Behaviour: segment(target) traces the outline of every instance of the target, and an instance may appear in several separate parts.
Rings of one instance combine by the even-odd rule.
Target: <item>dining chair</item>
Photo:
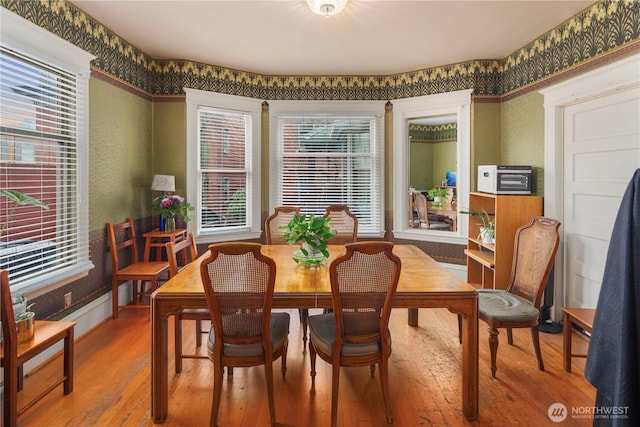
[[[179,374],[182,370],[182,358],[201,359],[208,359],[208,356],[195,354],[184,354],[182,350],[182,320],[195,320],[196,348],[200,347],[202,343],[202,335],[209,332],[202,329],[202,321],[210,321],[210,312],[206,309],[185,309],[175,315],[174,347],[175,355],[175,372]],[[189,233],[187,238],[176,243],[170,242],[165,243],[166,251],[169,264],[169,277],[171,278],[178,274],[179,272],[198,257],[197,249],[193,233]]]
[[[514,254],[510,279],[506,289],[478,289],[478,313],[480,319],[489,325],[489,342],[491,357],[491,376],[496,377],[496,362],[499,328],[506,328],[508,343],[513,346],[512,328],[530,328],[534,348],[540,370],[545,371],[539,341],[539,319],[542,296],[559,246],[560,236],[558,230],[561,223],[555,219],[544,217],[533,217],[530,222],[517,230],[514,245]]]
[[[282,245],[287,244],[284,235],[286,231],[283,227],[289,224],[289,223],[293,217],[300,214],[300,208],[293,206],[282,206],[274,208],[274,213],[267,217],[265,221],[265,227],[266,243],[269,245]],[[303,341],[307,342],[308,320],[308,309],[299,309],[298,311],[300,324],[302,325],[303,337]]]
[[[273,361],[281,357],[281,372],[284,380],[286,369],[286,359],[290,318],[287,312],[271,312],[275,282],[276,266],[274,260],[262,254],[260,244],[244,242],[229,242],[209,245],[209,255],[202,261],[200,269],[207,303],[211,317],[212,324],[207,344],[209,358],[214,362],[214,373],[213,396],[210,425],[216,426],[222,392],[223,368],[227,367],[228,371],[234,367],[246,367],[264,365],[271,424],[275,426],[275,409],[273,383]]]
[[[284,236],[286,230],[281,227],[286,227],[294,216],[300,214],[300,210],[298,207],[290,206],[279,206],[274,209],[274,213],[267,217],[265,221],[265,227],[266,243],[270,245],[282,245],[287,244]]]
[[[415,199],[416,210],[418,214],[419,228],[434,230],[451,230],[451,224],[443,221],[431,221],[429,217],[428,209],[428,205],[427,198],[422,194],[418,193],[414,195]]]
[[[350,210],[348,206],[344,205],[330,205],[326,207],[323,217],[331,219],[330,224],[331,228],[337,232],[337,235],[329,241],[329,244],[340,245],[357,241],[358,229],[358,219]]]
[[[375,364],[379,364],[379,373],[387,421],[391,423],[393,419],[389,398],[388,375],[388,360],[391,353],[391,336],[388,327],[392,301],[397,287],[401,268],[401,260],[392,253],[393,243],[378,241],[345,244],[346,252],[331,263],[329,269],[332,297],[334,312],[309,316],[310,337],[309,342],[311,367],[312,387],[315,387],[316,365],[316,354],[332,365],[332,388],[331,425],[336,427],[337,417],[340,367],[351,367],[370,366],[372,379],[375,371]]]
[[[129,218],[125,222],[117,224],[107,223],[107,231],[112,263],[112,317],[117,320],[119,308],[144,307],[149,306],[140,304],[144,295],[150,295],[157,287],[160,279],[167,276],[169,268],[168,261],[139,261],[139,254],[135,229],[133,219]],[[119,283],[132,280],[132,298],[134,305],[119,306],[118,293]],[[150,284],[147,290],[145,285]]]
[[[9,427],[17,426],[17,418],[56,388],[59,384],[63,384],[63,392],[66,396],[73,391],[74,348],[74,328],[77,322],[57,321],[34,321],[34,337],[22,342],[18,341],[18,328],[13,310],[8,271],[0,270],[1,309],[0,318],[2,325],[2,331],[3,339],[0,348],[0,364],[3,368],[4,393],[3,402],[3,425]],[[63,371],[62,376],[57,377],[52,384],[30,401],[24,404],[18,409],[19,376],[22,374],[21,369],[22,365],[36,356],[60,342],[63,341]]]

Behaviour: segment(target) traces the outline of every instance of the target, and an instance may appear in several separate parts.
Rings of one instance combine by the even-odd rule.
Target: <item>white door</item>
[[[564,211],[563,219],[565,306],[596,307],[605,264],[609,241],[622,196],[635,170],[640,167],[640,90],[638,86],[618,92],[584,101],[564,107],[563,119]]]

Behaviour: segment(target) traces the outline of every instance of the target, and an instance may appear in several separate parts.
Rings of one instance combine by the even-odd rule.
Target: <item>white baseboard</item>
[[[451,271],[455,274],[462,280],[466,282],[467,280],[467,266],[465,265],[456,264],[444,263],[438,263],[441,265]]]

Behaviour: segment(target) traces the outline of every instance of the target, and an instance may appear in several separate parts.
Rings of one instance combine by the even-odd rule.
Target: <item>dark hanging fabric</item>
[[[593,426],[640,426],[640,168],[635,173],[624,194],[614,225],[609,248],[591,336],[585,370],[585,376],[597,390]]]

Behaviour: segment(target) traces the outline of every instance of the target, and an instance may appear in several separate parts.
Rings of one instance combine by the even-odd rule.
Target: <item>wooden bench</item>
[[[571,372],[571,357],[586,357],[586,354],[572,354],[572,335],[573,325],[576,325],[581,328],[586,332],[591,333],[595,314],[595,309],[589,308],[562,307],[564,321],[563,324],[563,360],[564,370],[567,372]]]

